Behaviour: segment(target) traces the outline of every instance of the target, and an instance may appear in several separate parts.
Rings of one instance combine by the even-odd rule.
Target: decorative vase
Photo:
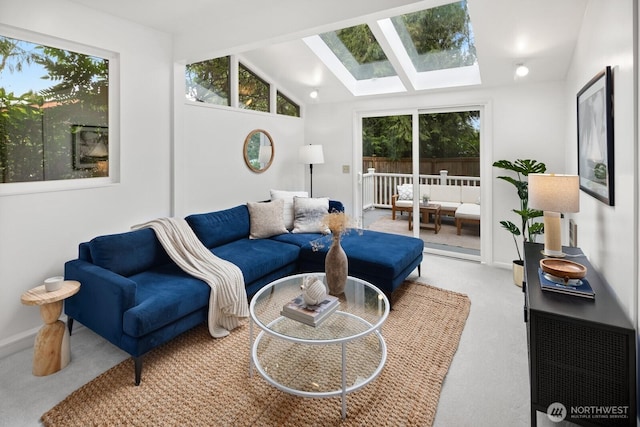
[[[325,267],[326,279],[330,295],[338,296],[343,293],[346,284],[348,269],[348,259],[341,245],[339,232],[333,235],[333,240],[331,246],[328,251],[325,260]]]

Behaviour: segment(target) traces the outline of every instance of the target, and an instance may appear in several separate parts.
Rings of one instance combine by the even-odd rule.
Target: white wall
[[[172,36],[62,0],[27,0],[20,2],[0,0],[0,24],[43,34],[53,41],[61,39],[113,52],[119,56],[120,70],[119,110],[121,163],[118,184],[86,189],[28,194],[0,197],[0,357],[33,344],[34,335],[42,324],[38,309],[19,304],[23,292],[41,283],[45,277],[63,274],[64,262],[77,257],[78,244],[101,234],[123,232],[135,224],[162,216],[183,216],[190,213],[228,208],[250,201],[269,199],[269,189],[305,189],[305,166],[298,163],[298,147],[304,143],[304,119],[270,114],[219,108],[184,102],[178,87],[183,84],[183,66],[173,64]],[[242,150],[245,136],[256,127],[267,130],[274,139],[275,158],[269,170],[261,174],[252,173],[244,163]]]
[[[331,196],[343,201],[349,210],[354,206],[353,177],[362,166],[352,164],[354,134],[353,129],[355,112],[371,112],[398,111],[409,108],[442,108],[465,105],[485,105],[487,126],[491,130],[482,144],[490,144],[490,158],[481,159],[490,175],[481,177],[483,185],[491,186],[484,195],[483,203],[491,203],[488,213],[489,217],[483,217],[482,221],[489,221],[493,248],[490,254],[483,254],[484,258],[498,264],[510,267],[513,259],[517,258],[511,235],[500,227],[499,221],[506,218],[516,222],[518,217],[510,211],[518,206],[518,200],[513,187],[494,178],[503,172],[491,167],[495,160],[504,159],[531,158],[544,162],[550,172],[563,173],[565,162],[563,150],[559,150],[565,143],[565,124],[566,100],[563,82],[554,82],[541,84],[517,84],[508,87],[478,90],[472,89],[410,97],[392,97],[382,100],[363,100],[348,104],[315,105],[308,107],[309,113],[305,130],[308,143],[322,143],[325,147],[325,164],[314,167],[314,194]],[[345,163],[351,166],[351,174],[342,174],[342,167]]]
[[[199,212],[207,212],[228,208],[251,201],[269,200],[269,189],[296,190],[304,190],[304,165],[298,163],[298,148],[304,144],[304,119],[278,115],[190,103],[182,103],[184,118],[183,140],[176,143],[180,163],[176,165],[178,194],[180,198],[176,212],[178,216]],[[245,164],[243,154],[243,147],[246,136],[254,129],[264,129],[272,136],[274,149],[274,159],[269,169],[261,173],[252,172]]]
[[[567,79],[565,95],[570,102],[566,109],[567,169],[577,174],[576,93],[594,76],[608,65],[613,67],[614,92],[615,206],[610,207],[581,191],[580,212],[574,216],[578,226],[578,244],[589,257],[590,261],[604,276],[615,292],[630,319],[637,319],[636,311],[637,283],[634,267],[638,263],[637,242],[637,196],[638,175],[634,165],[637,159],[636,138],[634,131],[634,123],[637,117],[634,110],[633,27],[632,0],[622,0],[613,2],[604,0],[589,0],[579,38]]]
[[[33,344],[33,333],[42,323],[38,308],[20,305],[20,297],[23,292],[41,283],[45,277],[63,274],[63,262],[77,257],[77,244],[100,234],[124,231],[132,225],[157,216],[168,215],[170,208],[170,176],[171,82],[172,42],[170,36],[117,19],[63,0],[26,0],[20,1],[0,0],[0,24],[7,25],[114,52],[120,55],[120,136],[122,161],[120,171],[120,183],[99,188],[6,196],[0,197],[0,342],[0,356],[23,345],[22,337],[30,336],[27,345]]]

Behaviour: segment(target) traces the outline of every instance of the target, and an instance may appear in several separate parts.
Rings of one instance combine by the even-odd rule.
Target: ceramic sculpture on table
[[[326,298],[327,292],[325,284],[319,279],[315,276],[308,276],[304,278],[302,287],[303,293],[303,298],[306,304],[311,305],[317,305],[323,301]]]

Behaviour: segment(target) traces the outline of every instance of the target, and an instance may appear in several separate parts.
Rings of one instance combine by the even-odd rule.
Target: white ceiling
[[[190,62],[228,54],[237,54],[269,79],[275,81],[287,95],[302,103],[309,102],[307,95],[311,88],[318,88],[320,92],[319,102],[337,102],[353,99],[353,95],[342,85],[302,41],[302,37],[430,7],[448,2],[444,0],[314,0],[279,0],[271,2],[260,0],[111,0],[107,2],[94,0],[73,0],[77,3],[174,35],[176,41],[176,57]],[[588,0],[468,0],[483,87],[502,86],[520,83],[514,79],[515,64],[523,61],[530,69],[526,82],[564,80],[572,55]]]

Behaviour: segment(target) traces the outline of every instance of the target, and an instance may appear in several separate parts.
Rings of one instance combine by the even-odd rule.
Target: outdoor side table
[[[421,202],[419,206],[419,211],[422,218],[420,223],[420,227],[422,228],[434,230],[437,235],[441,227],[441,205],[432,203],[424,204]],[[413,230],[412,219],[412,211],[409,216],[409,230]],[[433,226],[430,222],[433,216]]]
[[[46,376],[59,371],[68,365],[70,358],[70,341],[69,334],[63,321],[59,320],[62,310],[63,300],[79,292],[80,285],[79,281],[64,281],[61,288],[55,291],[47,292],[44,285],[36,287],[22,294],[21,302],[26,305],[40,305],[40,313],[44,324],[35,337],[33,367],[32,373],[36,376]]]

